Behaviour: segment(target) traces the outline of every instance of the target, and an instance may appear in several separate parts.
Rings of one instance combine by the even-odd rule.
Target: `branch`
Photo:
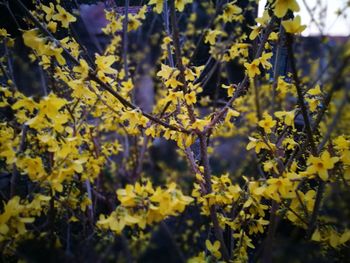
[[[234,101],[245,94],[247,90],[247,86],[249,79],[248,75],[246,73],[244,78],[240,84],[239,84],[237,89],[231,99],[226,103],[224,107],[217,111],[213,113],[213,118],[209,125],[204,129],[203,133],[207,133],[210,132],[217,123],[221,121],[224,116],[226,112],[231,106]],[[261,42],[257,51],[254,57],[255,59],[260,57],[264,49],[265,44],[267,41],[269,36],[272,31],[273,26],[277,18],[273,17],[272,17],[270,22],[266,28],[264,34],[263,34]]]
[[[291,69],[295,85],[297,91],[298,99],[298,103],[301,109],[302,115],[304,120],[306,132],[311,149],[312,154],[315,156],[317,155],[317,151],[314,140],[311,126],[309,117],[305,103],[304,99],[303,92],[300,85],[300,81],[298,77],[293,48],[293,35],[291,34],[287,34],[287,43],[288,55],[290,59],[290,61]]]
[[[124,64],[125,78],[127,81],[129,77],[128,68],[128,56],[127,58],[128,50],[128,18],[129,4],[129,0],[125,0],[125,8],[123,24],[123,58]]]
[[[179,32],[177,24],[175,5],[175,0],[171,0],[170,3],[170,14],[172,30],[173,41],[175,50],[175,54],[177,65],[179,69],[180,73],[180,82],[183,84],[182,89],[184,94],[188,93],[187,92],[187,85],[185,75],[185,68],[182,61],[182,57],[181,53],[179,36]],[[194,123],[196,119],[195,116],[194,112],[193,105],[188,105],[186,102],[186,105],[188,112],[189,117],[191,122]]]
[[[201,156],[202,160],[202,164],[204,168],[204,176],[205,182],[206,194],[208,194],[212,192],[211,180],[211,174],[208,154],[207,149],[207,139],[205,134],[199,134]],[[217,206],[214,205],[210,206],[210,215],[212,223],[213,223],[214,231],[215,236],[220,243],[221,244],[220,249],[222,254],[225,261],[229,261],[230,258],[228,250],[224,240],[222,227],[220,227],[216,211],[216,207]]]

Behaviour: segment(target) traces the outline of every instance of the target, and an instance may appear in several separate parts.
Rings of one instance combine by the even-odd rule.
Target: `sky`
[[[346,36],[350,35],[350,7],[347,8],[345,12],[342,13],[346,16],[337,17],[336,12],[339,9],[344,9],[344,8],[349,0],[297,0],[300,7],[300,11],[296,13],[300,15],[302,19],[302,24],[308,25],[302,35],[306,36],[315,35],[319,35],[320,31],[316,24],[312,20],[310,15],[304,3],[305,2],[312,11],[314,17],[316,21],[324,23],[323,33],[324,35],[341,36]],[[259,17],[262,13],[267,0],[261,0],[259,7]],[[323,13],[321,12],[323,9]]]

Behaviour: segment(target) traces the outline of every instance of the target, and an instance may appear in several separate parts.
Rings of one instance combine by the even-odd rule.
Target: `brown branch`
[[[203,132],[204,133],[210,132],[216,124],[220,122],[224,116],[226,112],[231,106],[234,101],[238,98],[244,95],[248,89],[247,86],[249,79],[248,75],[246,73],[245,76],[241,83],[238,85],[237,89],[231,99],[226,103],[224,107],[217,111],[213,113],[213,117],[214,116],[209,125],[207,125]],[[277,18],[273,17],[272,17],[270,22],[266,28],[264,34],[262,35],[262,39],[258,49],[254,57],[255,58],[259,58],[261,55],[264,49],[265,44],[267,41],[269,36],[272,31],[273,26]]]
[[[212,192],[211,179],[211,174],[208,154],[207,149],[208,147],[207,142],[207,138],[205,134],[200,134],[198,135],[200,142],[200,147],[202,162],[202,164],[204,168],[204,175],[206,191],[206,195]],[[212,205],[211,207],[210,205],[210,215],[212,223],[213,223],[214,231],[215,236],[220,243],[221,244],[220,249],[224,259],[227,261],[230,259],[229,252],[225,243],[223,235],[223,231],[220,226],[219,223],[216,210],[216,206]]]
[[[181,49],[180,46],[179,33],[176,16],[175,4],[175,0],[171,0],[170,3],[170,15],[172,30],[173,42],[175,50],[175,54],[177,66],[180,72],[180,81],[183,85],[182,86],[183,93],[186,94],[187,92],[187,84],[185,76],[185,68],[182,61]],[[188,105],[186,102],[186,105],[189,117],[191,122],[193,123],[197,120],[196,119],[194,112],[193,105]]]
[[[313,130],[311,126],[306,106],[304,100],[303,92],[300,85],[300,81],[298,77],[297,72],[293,49],[293,35],[287,33],[287,43],[288,53],[290,60],[291,68],[293,77],[297,91],[298,97],[298,102],[301,108],[302,115],[304,120],[306,133],[307,137],[307,142],[310,146],[312,155],[318,156],[318,152],[314,141],[313,134]],[[325,187],[325,183],[323,180],[319,180],[319,185],[317,190],[315,202],[309,223],[309,225],[306,236],[308,240],[314,231],[324,192]],[[329,101],[330,101],[331,96],[330,94]]]
[[[308,112],[305,103],[303,93],[297,71],[294,54],[293,47],[293,35],[288,33],[287,36],[287,44],[288,54],[290,61],[291,69],[298,97],[298,103],[301,109],[302,115],[304,120],[306,133],[308,138],[308,142],[310,145],[311,149],[311,153],[315,156],[317,155],[317,151],[314,140]]]
[[[125,78],[127,81],[129,77],[128,60],[128,21],[129,3],[129,0],[125,0],[124,21],[123,19],[123,58],[124,64]]]

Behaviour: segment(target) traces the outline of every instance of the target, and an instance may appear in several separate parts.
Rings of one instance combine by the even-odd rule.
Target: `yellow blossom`
[[[235,85],[231,84],[232,85],[228,85],[222,84],[221,87],[225,89],[227,89],[227,91],[228,97],[232,97],[235,91]]]
[[[315,87],[309,90],[308,90],[307,94],[313,96],[317,96],[322,94],[322,92],[319,85],[316,85]]]
[[[224,8],[223,14],[222,16],[223,20],[225,23],[233,21],[233,19],[234,17],[242,12],[242,9],[233,3],[228,3]]]
[[[290,10],[296,12],[300,10],[299,6],[296,0],[276,0],[274,8],[274,14],[279,18],[280,18],[284,17],[288,10]],[[271,3],[271,0],[270,1]]]
[[[221,257],[221,252],[219,251],[220,247],[220,242],[218,241],[213,242],[215,243],[211,243],[210,240],[206,240],[205,245],[206,243],[206,247],[208,250],[215,258],[220,259]]]
[[[195,104],[197,100],[196,97],[196,93],[194,91],[190,91],[192,92],[185,94],[185,97],[184,95],[187,104],[190,105]]]
[[[254,78],[256,75],[260,75],[261,72],[260,71],[259,67],[260,63],[259,59],[254,59],[251,63],[245,62],[244,65],[248,74],[248,75],[250,78]]]
[[[209,42],[210,45],[214,45],[216,43],[216,39],[218,36],[223,34],[223,32],[219,30],[209,30],[206,35],[204,42],[207,43]]]
[[[163,1],[165,0],[151,0],[147,3],[150,5],[155,5],[154,10],[159,14],[161,14],[163,10]]]
[[[261,57],[259,59],[260,64],[266,69],[270,69],[272,66],[272,64],[267,60],[271,59],[272,55],[273,55],[272,52],[268,52],[270,53],[263,53]]]
[[[41,6],[42,10],[46,13],[45,19],[48,21],[50,21],[54,15],[55,13],[55,8],[53,3],[50,3],[49,6],[46,6],[42,4]]]
[[[69,24],[76,21],[76,18],[71,14],[65,10],[62,6],[58,5],[56,6],[58,13],[52,16],[52,20],[53,19],[57,21],[61,22],[62,26],[62,27],[67,28],[69,27]]]
[[[339,161],[339,157],[331,157],[329,152],[328,151],[324,151],[321,155],[320,157],[312,156],[310,156],[307,160],[308,167],[306,172],[309,174],[318,174],[318,175],[321,179],[325,181],[328,180],[329,175],[328,174],[328,170],[333,169],[335,164],[335,163]]]
[[[175,0],[175,8],[180,12],[182,12],[184,9],[185,5],[190,3],[194,0]]]
[[[280,119],[282,119],[286,125],[291,126],[294,128],[295,128],[294,126],[295,110],[291,111],[279,111],[275,112],[275,116]]]
[[[96,58],[95,62],[99,71],[105,74],[116,74],[117,72],[117,70],[113,69],[111,66],[115,63],[116,59],[114,55],[103,56],[96,54]]]
[[[161,77],[165,80],[167,80],[171,77],[176,78],[179,74],[180,73],[179,70],[173,68],[164,64],[161,64],[161,70],[157,72],[157,76]]]
[[[301,18],[298,14],[293,20],[288,20],[282,21],[282,24],[285,29],[287,33],[294,34],[298,34],[305,30],[306,26],[307,25],[301,25]]]
[[[268,146],[262,139],[258,139],[251,137],[249,137],[250,142],[248,144],[246,147],[247,150],[251,150],[251,149],[255,148],[255,152],[258,153],[263,149],[269,150],[270,148],[274,149],[276,146],[273,144],[269,142],[268,141]]]
[[[276,120],[273,120],[271,116],[266,112],[265,112],[263,116],[263,119],[258,122],[258,125],[262,128],[263,128],[266,133],[268,134],[272,132],[272,128],[276,125]]]

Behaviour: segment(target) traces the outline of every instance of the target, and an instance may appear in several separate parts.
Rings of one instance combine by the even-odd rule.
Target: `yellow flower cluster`
[[[26,227],[26,225],[34,222],[35,218],[46,212],[50,199],[50,197],[40,194],[36,194],[30,203],[27,199],[21,200],[19,196],[15,196],[6,203],[4,203],[3,211],[0,215],[0,243],[7,241],[13,242],[20,241],[24,238],[30,238],[30,233]]]
[[[100,218],[96,225],[102,229],[108,229],[119,235],[126,226],[132,226],[136,225],[142,229],[149,225],[160,222],[170,216],[175,216],[184,211],[185,208],[192,202],[192,198],[184,195],[177,187],[175,183],[170,183],[164,190],[160,187],[154,188],[149,180],[143,184],[137,183],[134,185],[128,185],[123,189],[117,189],[117,195],[120,205],[108,216],[100,215]]]

